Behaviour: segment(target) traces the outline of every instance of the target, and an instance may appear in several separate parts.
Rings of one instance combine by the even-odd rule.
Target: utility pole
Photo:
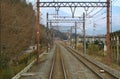
[[[54,35],[53,31],[54,31],[52,27],[52,22],[50,21],[51,33],[52,42],[52,46],[53,48],[54,40]]]
[[[71,44],[71,40],[70,42],[71,37],[70,32],[72,30],[68,30],[68,35],[69,43],[69,47]]]
[[[111,25],[111,34],[112,32],[112,0],[111,1],[110,9],[111,9],[110,13],[111,17],[110,15],[111,19],[111,23],[110,21]]]
[[[36,58],[36,62],[38,65],[39,61],[39,57],[40,47],[40,43],[39,45],[40,41],[40,25],[39,21],[40,23],[39,16],[40,18],[40,14],[39,7],[40,9],[39,4],[39,0],[37,0],[37,4],[36,2],[37,6],[37,10],[36,19],[36,39],[37,47]]]
[[[93,44],[95,40],[95,33],[96,23],[93,23]]]
[[[83,53],[86,54],[86,40],[85,27],[85,13],[83,13]]]
[[[106,38],[107,50],[107,63],[109,66],[111,62],[110,57],[111,55],[110,44],[111,46],[110,41],[110,0],[107,0],[107,33]]]
[[[70,29],[70,45],[72,48],[72,26]]]
[[[47,21],[46,19],[47,24],[46,22],[47,30],[47,42],[46,40],[47,44],[47,54],[48,52],[48,12],[47,14],[47,19],[46,17]]]
[[[77,23],[75,21],[75,48],[76,50],[77,42]]]

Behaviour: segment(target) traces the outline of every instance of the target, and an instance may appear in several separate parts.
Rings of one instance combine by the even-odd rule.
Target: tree
[[[13,57],[17,57],[16,58],[22,54],[24,53],[19,53],[22,51],[26,49],[32,44],[34,43],[34,35],[33,37],[34,33],[35,29],[34,30],[35,24],[35,13],[31,5],[25,3],[27,2],[24,2],[24,3],[19,0],[2,0],[1,3],[1,9],[0,7],[1,15],[1,27],[0,25],[1,31],[1,36],[0,45],[2,46],[1,51],[10,57],[10,60],[9,61],[13,59]]]
[[[88,54],[93,55],[94,54],[98,54],[99,50],[99,47],[97,45],[93,44],[89,44],[88,49]]]
[[[0,52],[0,70],[8,67],[9,65],[9,57],[5,54],[7,53]]]

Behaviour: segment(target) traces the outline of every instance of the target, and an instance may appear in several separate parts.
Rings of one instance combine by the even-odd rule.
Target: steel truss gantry
[[[107,2],[39,2],[40,5],[38,6],[43,7],[107,7]]]
[[[55,23],[76,23],[74,22],[78,23],[82,23],[83,21],[76,19],[50,19],[52,20],[48,20],[48,22]]]
[[[76,16],[73,18],[70,16],[60,16],[56,15],[58,16],[53,16],[54,19],[51,19],[47,18],[48,23],[49,22],[56,23],[76,23],[74,22],[79,23],[83,23],[83,18],[82,20],[83,17]],[[48,13],[47,17],[49,15]]]

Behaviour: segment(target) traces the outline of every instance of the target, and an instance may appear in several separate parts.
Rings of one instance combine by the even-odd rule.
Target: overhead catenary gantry
[[[41,4],[38,6],[43,7],[107,7],[107,2],[72,2],[68,1],[70,2],[38,2]]]
[[[48,28],[48,24],[49,22],[51,26],[51,23],[83,23],[83,17],[74,16],[76,17],[74,18],[73,18],[69,16],[58,16],[58,15],[54,17],[54,15],[56,14],[50,14],[47,13],[46,17],[47,15],[46,22],[47,25],[46,25]],[[53,16],[52,19],[50,16],[50,15]],[[50,17],[51,19],[48,18]]]
[[[84,1],[80,2],[81,1],[77,2],[79,1],[73,2],[69,2],[71,1],[67,2],[63,1],[65,2],[38,2],[40,3],[39,7],[43,7],[46,8],[50,7],[54,7],[57,12],[57,15],[60,7],[65,7],[63,8],[67,7],[71,8],[72,17],[74,17],[74,14],[77,7],[84,7],[85,10],[88,10],[88,8],[93,7],[107,7],[107,2],[91,2],[93,1],[89,2],[82,2]]]
[[[79,23],[83,22],[83,18],[82,20],[83,17],[75,16],[74,18],[70,16],[61,16],[54,14],[48,14],[47,12],[47,22],[58,23],[76,23],[74,22]],[[49,19],[49,17],[52,18],[53,19]],[[51,16],[52,16],[53,17],[51,17]]]
[[[82,20],[74,19],[51,19],[49,20],[48,21],[48,22],[55,23],[76,23],[74,22],[78,23],[82,23],[83,21]]]
[[[46,8],[44,7],[50,8],[51,7],[56,8],[65,7],[63,8],[67,7],[71,8],[71,11],[74,11],[72,13],[72,17],[74,17],[74,13],[76,7],[90,8],[91,7],[105,7],[107,10],[107,15],[106,13],[107,19],[106,18],[107,22],[106,24],[108,26],[106,27],[107,29],[106,33],[107,32],[106,38],[107,52],[107,64],[110,64],[110,52],[111,54],[110,47],[110,2],[112,1],[108,0],[104,2],[98,2],[100,1],[96,2],[41,2],[38,0],[37,1],[37,13],[39,13],[39,10],[38,9],[43,7]],[[36,20],[38,24],[39,21],[40,20]],[[72,9],[73,7],[75,9]],[[39,15],[36,16],[39,17]],[[37,45],[38,47],[38,44]]]
[[[46,22],[48,28],[48,23],[50,23],[50,24],[51,25],[51,23],[73,23],[75,24],[75,46],[74,46],[76,50],[77,42],[77,35],[76,37],[77,32],[77,28],[76,27],[77,27],[77,23],[83,23],[83,17],[77,17],[73,18],[69,16],[58,16],[58,15],[54,17],[54,14],[48,14],[47,12],[47,21],[46,19],[47,24]],[[53,16],[53,18],[51,19],[49,19],[49,15]],[[50,26],[51,27],[52,27],[54,26]],[[85,18],[85,17],[84,16],[84,18]],[[55,27],[56,27],[56,26],[55,25]],[[58,27],[58,26],[57,25],[57,27]],[[48,48],[47,49],[48,51]]]

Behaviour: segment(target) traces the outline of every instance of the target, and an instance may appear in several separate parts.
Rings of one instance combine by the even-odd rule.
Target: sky
[[[92,18],[86,18],[86,34],[92,35],[105,34],[106,34],[106,9],[104,8],[89,8],[87,12],[85,13],[89,13],[89,12],[91,13],[87,16],[90,17],[93,15],[94,15]],[[112,32],[115,31],[120,30],[120,0],[112,0],[112,26],[111,30]],[[55,9],[53,8],[42,8],[40,9],[42,18],[41,20],[41,24],[42,22],[45,26],[46,24],[46,14],[47,12],[51,14],[54,14],[55,13]],[[69,16],[73,15],[71,13],[71,9],[69,8],[60,8],[59,13],[60,17],[61,15],[64,16]],[[70,26],[74,26],[76,24],[72,23],[73,24],[67,23],[61,24],[61,23],[59,24],[55,24],[55,23],[51,25],[61,25],[65,27],[59,27],[60,30],[69,30],[70,28]],[[82,8],[77,8],[76,7],[75,16],[82,16],[83,12],[84,12],[86,11]],[[53,0],[56,1],[60,1],[58,2],[63,1],[107,1],[105,0]],[[34,7],[34,9],[36,9],[35,4],[36,4],[35,1],[37,0],[27,0],[28,2],[32,2],[32,3]],[[78,29],[77,32],[80,33],[82,32],[79,28],[83,27],[82,26],[81,24],[77,24]],[[40,0],[42,2],[54,1],[52,0]],[[94,14],[97,12],[100,11],[100,12],[95,15]],[[92,11],[93,10],[95,11]]]

